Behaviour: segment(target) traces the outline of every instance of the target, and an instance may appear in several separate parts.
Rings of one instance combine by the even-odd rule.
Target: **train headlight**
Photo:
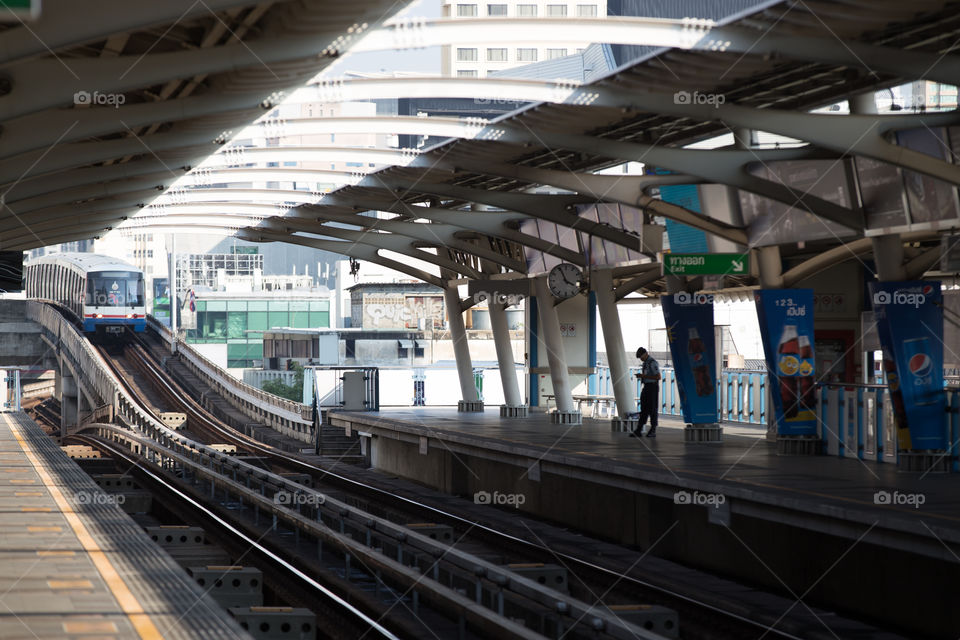
[[[131,319],[135,317],[135,315],[131,313],[126,314],[126,316],[127,319]]]
[[[96,313],[96,318],[100,319],[103,318],[103,314],[102,313],[98,313],[97,315]]]

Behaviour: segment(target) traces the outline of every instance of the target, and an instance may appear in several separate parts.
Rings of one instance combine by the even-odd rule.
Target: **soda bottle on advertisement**
[[[800,368],[799,347],[799,339],[796,325],[785,325],[778,347],[777,373],[780,393],[785,419],[795,418],[799,410],[798,403],[798,381],[796,376]]]
[[[695,384],[696,392],[698,396],[707,396],[713,393],[713,385],[706,355],[706,350],[702,340],[699,336],[698,331],[695,327],[688,328],[688,351]]]
[[[925,337],[904,340],[903,346],[909,380],[900,379],[901,384],[907,384],[915,405],[927,405],[934,404],[938,400],[937,395],[942,391],[934,386],[933,361],[929,354],[929,339]]]
[[[800,367],[798,373],[800,404],[801,409],[815,409],[816,405],[815,385],[814,376],[814,357],[810,337],[806,335],[800,335],[798,340],[800,352]]]

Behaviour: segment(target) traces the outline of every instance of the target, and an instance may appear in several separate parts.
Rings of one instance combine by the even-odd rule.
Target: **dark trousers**
[[[640,396],[640,400],[639,427],[642,428],[646,423],[649,416],[651,429],[655,429],[658,425],[659,384],[643,384]]]

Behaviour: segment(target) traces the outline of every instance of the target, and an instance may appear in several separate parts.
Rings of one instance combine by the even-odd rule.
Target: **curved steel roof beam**
[[[159,206],[175,204],[181,201],[194,203],[213,202],[231,203],[236,202],[254,202],[277,203],[306,204],[315,202],[320,196],[314,192],[283,189],[264,189],[242,188],[232,189],[208,188],[186,190],[172,189],[160,195],[152,202],[150,206]]]
[[[326,207],[332,207],[336,210],[353,210],[359,207],[365,209],[384,211],[414,218],[421,218],[465,229],[479,232],[530,247],[583,267],[587,266],[583,255],[544,239],[521,232],[514,228],[517,222],[536,218],[531,215],[509,211],[498,212],[484,211],[466,211],[436,207],[428,207],[414,206],[401,201],[346,197],[338,194],[327,194],[318,204],[303,207],[312,210],[319,210]]]
[[[287,88],[291,83],[289,72],[281,66],[301,63],[303,73],[317,66],[316,57],[325,47],[324,42],[338,34],[332,32],[325,34],[293,35],[263,38],[202,49],[110,58],[72,58],[68,70],[58,59],[44,59],[25,62],[5,70],[13,89],[0,99],[0,121],[47,109],[73,104],[75,94],[93,89],[101,94],[118,94],[187,77],[274,66],[284,73],[276,74],[265,70],[249,88],[262,90],[265,95],[278,88]]]
[[[118,223],[127,217],[123,213],[136,206],[136,196],[114,198],[72,206],[62,206],[39,210],[23,214],[8,206],[0,208],[4,215],[0,219],[0,235],[23,229],[28,231],[42,229],[52,225],[62,225],[64,220],[68,221],[73,219],[84,220],[95,214],[104,214],[110,217]]]
[[[380,256],[378,252],[374,247],[346,242],[340,242],[274,233],[252,228],[236,232],[236,237],[253,242],[282,242],[317,248],[337,254],[364,260],[395,270],[436,286],[442,288],[446,285],[439,277],[398,261]]]
[[[711,104],[677,103],[675,95],[649,91],[639,87],[633,90],[621,88],[614,90],[600,87],[579,91],[571,99],[572,103],[589,95],[591,106],[614,107],[689,117],[702,121],[722,121],[727,127],[744,127],[792,137],[844,155],[865,156],[919,172],[956,184],[960,184],[960,166],[933,157],[890,142],[882,135],[892,131],[950,126],[960,123],[960,111],[923,114],[872,114],[868,115],[812,113],[774,109],[760,109],[732,104]]]
[[[189,167],[161,153],[158,158],[151,155],[130,162],[104,166],[91,167],[61,172],[50,176],[25,178],[11,186],[0,186],[0,190],[6,202],[14,202],[45,194],[52,194],[74,188],[91,187],[131,178],[154,175],[166,176],[172,181],[185,175]]]
[[[289,234],[301,232],[337,238],[356,244],[361,244],[400,253],[419,260],[433,264],[441,268],[446,268],[469,277],[478,278],[482,276],[473,268],[448,259],[438,254],[433,254],[419,248],[408,239],[392,234],[369,231],[357,231],[332,227],[316,228],[316,224],[306,220],[302,226],[298,220],[270,218],[254,228]]]
[[[593,204],[597,199],[578,195],[556,195],[495,191],[408,179],[392,176],[378,176],[365,178],[359,185],[367,188],[404,190],[408,189],[416,193],[444,196],[525,213],[535,217],[557,223],[578,231],[582,231],[637,251],[642,251],[641,237],[578,216],[573,210],[577,204]]]
[[[584,33],[589,33],[591,42],[655,47],[712,52],[729,52],[765,56],[772,55],[863,68],[865,59],[869,61],[868,72],[884,72],[907,79],[916,80],[918,71],[926,78],[956,85],[960,84],[960,57],[932,51],[913,51],[840,39],[834,36],[793,36],[777,33],[758,38],[756,30],[733,26],[717,26],[710,20],[685,19],[681,20],[618,16],[614,18],[491,18],[480,19],[446,18],[402,20],[373,31],[358,42],[347,47],[352,52],[415,48],[440,45],[529,41],[539,43],[582,41]]]
[[[73,0],[43,0],[43,11],[37,20],[29,23],[29,28],[14,28],[0,33],[0,58],[6,66],[30,57],[101,40],[107,35],[134,31],[171,23],[181,22],[228,9],[256,5],[256,0],[206,0],[202,3],[189,0],[168,0],[152,3],[132,3],[127,0],[86,0],[82,6],[83,16],[96,16],[96,19],[79,19],[77,12],[79,5]]]
[[[671,148],[576,134],[553,133],[541,131],[536,132],[510,124],[502,123],[488,128],[492,130],[500,129],[495,138],[507,141],[589,153],[603,157],[642,162],[684,173],[698,176],[707,181],[736,187],[809,212],[813,214],[859,232],[865,230],[865,219],[862,211],[849,209],[804,192],[798,192],[784,184],[757,177],[747,171],[746,167],[753,163],[767,163],[784,158],[780,150],[748,150]],[[827,155],[815,149],[791,149],[793,157],[819,158]],[[836,158],[833,153],[827,158]]]
[[[476,118],[456,118],[437,116],[339,116],[316,118],[312,117],[272,119],[260,121],[242,131],[239,135],[245,137],[246,133],[274,137],[301,135],[336,134],[400,134],[455,138],[473,138],[486,124],[487,120]]]
[[[331,227],[324,226],[323,222],[334,222],[359,226],[372,230],[386,231],[391,234],[405,237],[442,248],[446,248],[471,254],[494,263],[507,269],[523,273],[527,270],[525,263],[493,251],[481,245],[471,243],[456,236],[465,230],[458,227],[437,223],[424,224],[400,220],[389,220],[352,214],[339,214],[327,211],[312,210],[303,213],[303,217],[285,217],[282,222],[313,233],[322,233]]]
[[[46,110],[14,118],[4,123],[3,144],[0,148],[0,158],[7,158],[34,150],[47,150],[53,142],[59,145],[120,132],[126,134],[139,127],[160,123],[187,120],[237,111],[259,109],[264,97],[262,90],[237,94],[209,94],[156,102],[128,104],[119,107]]]
[[[549,185],[570,190],[604,201],[614,201],[648,210],[654,213],[735,242],[747,244],[747,234],[745,230],[707,217],[685,208],[653,198],[645,194],[645,189],[655,185],[670,184],[697,184],[704,181],[700,178],[685,175],[641,176],[585,174],[566,171],[496,163],[486,163],[471,159],[456,159],[439,163],[455,169],[464,168],[484,174],[516,179],[531,183]]]
[[[167,189],[172,178],[168,172],[150,174],[142,178],[134,178],[110,182],[100,182],[95,184],[57,191],[46,194],[18,200],[5,198],[6,204],[19,214],[25,213],[41,209],[76,203],[84,203],[91,200],[99,200],[134,193],[142,193],[144,204]]]
[[[29,177],[34,177],[81,167],[93,163],[139,154],[157,155],[163,152],[173,152],[192,159],[214,149],[214,140],[222,127],[214,126],[193,131],[163,133],[100,142],[78,143],[57,147],[58,153],[30,152],[0,161],[0,184],[4,185]],[[178,163],[171,161],[169,165],[173,174]],[[22,170],[24,166],[31,167],[27,173]]]

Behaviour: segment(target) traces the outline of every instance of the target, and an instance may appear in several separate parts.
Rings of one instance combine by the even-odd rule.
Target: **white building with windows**
[[[513,67],[562,57],[580,52],[590,45],[589,41],[563,43],[538,43],[533,33],[529,41],[507,45],[501,42],[445,45],[442,49],[442,74],[446,76],[465,77],[485,77],[491,72],[499,71]],[[495,2],[481,2],[465,0],[444,0],[442,7],[442,16],[456,19],[505,18],[594,18],[607,16],[607,0],[514,0]]]

